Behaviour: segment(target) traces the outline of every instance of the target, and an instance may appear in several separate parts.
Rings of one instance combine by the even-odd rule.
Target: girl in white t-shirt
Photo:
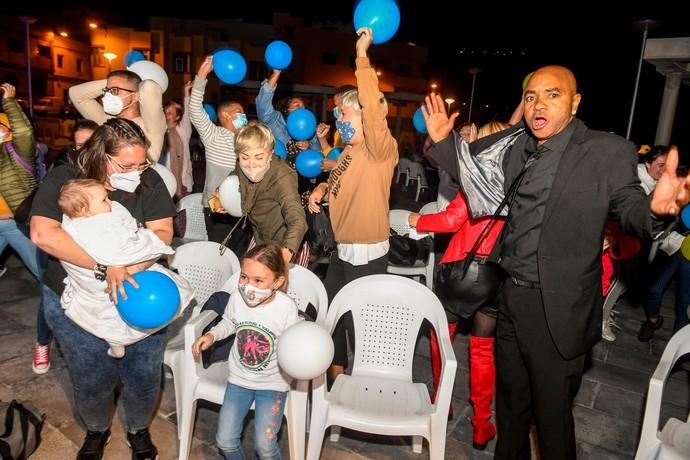
[[[281,335],[288,327],[299,321],[297,305],[283,292],[287,283],[287,265],[283,257],[281,246],[275,243],[257,245],[248,251],[242,261],[238,291],[231,295],[220,323],[194,342],[192,352],[197,357],[214,342],[235,334],[235,340],[229,358],[230,371],[224,401],[220,412],[216,442],[226,459],[243,459],[241,436],[245,417],[254,401],[255,407],[254,428],[256,449],[261,459],[281,459],[277,438],[281,425],[290,378],[281,372],[278,365],[276,349]]]

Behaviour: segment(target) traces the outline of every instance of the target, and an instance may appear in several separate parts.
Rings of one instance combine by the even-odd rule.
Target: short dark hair
[[[229,107],[230,106],[235,104],[240,106],[241,107],[242,107],[241,103],[237,101],[233,100],[230,100],[222,102],[218,105],[217,112],[220,113],[228,109]]]
[[[664,145],[655,145],[645,154],[640,156],[640,161],[649,164],[653,163],[656,159],[660,157],[668,154],[669,147]]]
[[[141,77],[137,74],[131,71],[127,70],[116,70],[109,73],[107,78],[114,77],[119,77],[135,83],[139,85],[142,81]]]
[[[76,132],[80,130],[88,130],[95,131],[98,127],[99,126],[95,121],[86,119],[80,119],[75,122],[75,125],[72,132]]]

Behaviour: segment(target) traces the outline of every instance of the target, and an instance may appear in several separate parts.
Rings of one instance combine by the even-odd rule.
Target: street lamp
[[[630,139],[631,131],[633,120],[637,96],[641,71],[648,33],[650,31],[655,29],[659,22],[649,19],[645,20],[642,20],[633,22],[633,26],[639,30],[643,31],[642,47],[639,60],[633,96],[631,106],[626,135],[626,139]]]
[[[468,118],[468,122],[471,122],[472,118],[473,100],[475,89],[476,80],[477,76],[481,71],[479,68],[471,68],[470,70],[469,68],[469,73],[473,75],[471,93],[469,108]]]
[[[31,57],[30,34],[30,24],[36,23],[37,19],[25,16],[19,17],[20,21],[24,23],[26,31],[26,47],[27,67],[28,89],[28,106],[30,118],[33,118],[33,98],[32,87],[31,64]]]
[[[445,101],[448,105],[448,111],[450,114],[450,109],[451,105],[455,102],[455,99],[449,97],[445,99]]]
[[[112,72],[111,71],[111,61],[116,58],[117,58],[117,54],[109,52],[105,52],[104,54],[103,52],[103,57],[108,60],[108,73]]]

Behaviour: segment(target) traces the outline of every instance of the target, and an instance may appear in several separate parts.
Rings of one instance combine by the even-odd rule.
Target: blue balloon
[[[327,157],[329,159],[337,161],[343,149],[340,147],[335,147],[328,152]]]
[[[425,121],[423,115],[421,107],[415,111],[413,118],[413,124],[415,128],[419,133],[424,134],[428,133]]]
[[[206,112],[210,118],[211,122],[215,123],[217,119],[217,115],[215,109],[211,104],[207,103],[203,103],[203,107]]]
[[[287,121],[287,128],[290,135],[295,140],[299,141],[311,139],[315,133],[317,124],[315,115],[308,109],[303,108],[292,111],[288,116]]]
[[[390,40],[396,33],[400,24],[400,10],[396,1],[392,0],[361,0],[355,7],[353,20],[355,31],[362,27],[368,27],[372,29],[373,40],[373,44],[381,44]]]
[[[277,40],[270,43],[265,50],[265,60],[268,66],[273,69],[282,70],[286,69],[290,64],[292,60],[292,51],[289,45],[283,41]]]
[[[239,52],[231,49],[222,49],[213,53],[213,67],[216,74],[221,81],[227,84],[236,84],[243,80],[247,71],[247,65],[245,60]]]
[[[321,165],[324,157],[321,153],[310,149],[303,151],[297,155],[295,163],[297,171],[299,174],[307,178],[314,178],[321,174]]]
[[[172,279],[162,273],[148,270],[134,274],[133,277],[140,287],[136,289],[131,283],[125,282],[124,287],[128,300],[123,299],[117,290],[118,299],[117,308],[120,315],[124,321],[133,327],[145,329],[158,328],[164,326],[175,316],[180,304],[180,296],[179,291]]]
[[[683,223],[686,228],[690,228],[690,205],[687,205],[682,209],[681,214],[681,218]]]
[[[126,67],[130,66],[136,62],[146,60],[146,56],[141,51],[137,50],[132,50],[127,53],[126,54],[124,60]]]
[[[287,151],[286,147],[284,143],[278,139],[275,139],[275,141],[274,154],[279,157],[283,159],[287,159]]]

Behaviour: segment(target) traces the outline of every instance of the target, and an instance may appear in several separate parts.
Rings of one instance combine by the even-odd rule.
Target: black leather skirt
[[[468,320],[478,311],[495,318],[498,310],[498,294],[502,281],[502,269],[494,264],[486,263],[485,259],[476,258],[472,260],[463,276],[464,260],[442,265],[437,277],[436,290],[438,295],[449,315],[449,321],[455,316],[462,320]]]

